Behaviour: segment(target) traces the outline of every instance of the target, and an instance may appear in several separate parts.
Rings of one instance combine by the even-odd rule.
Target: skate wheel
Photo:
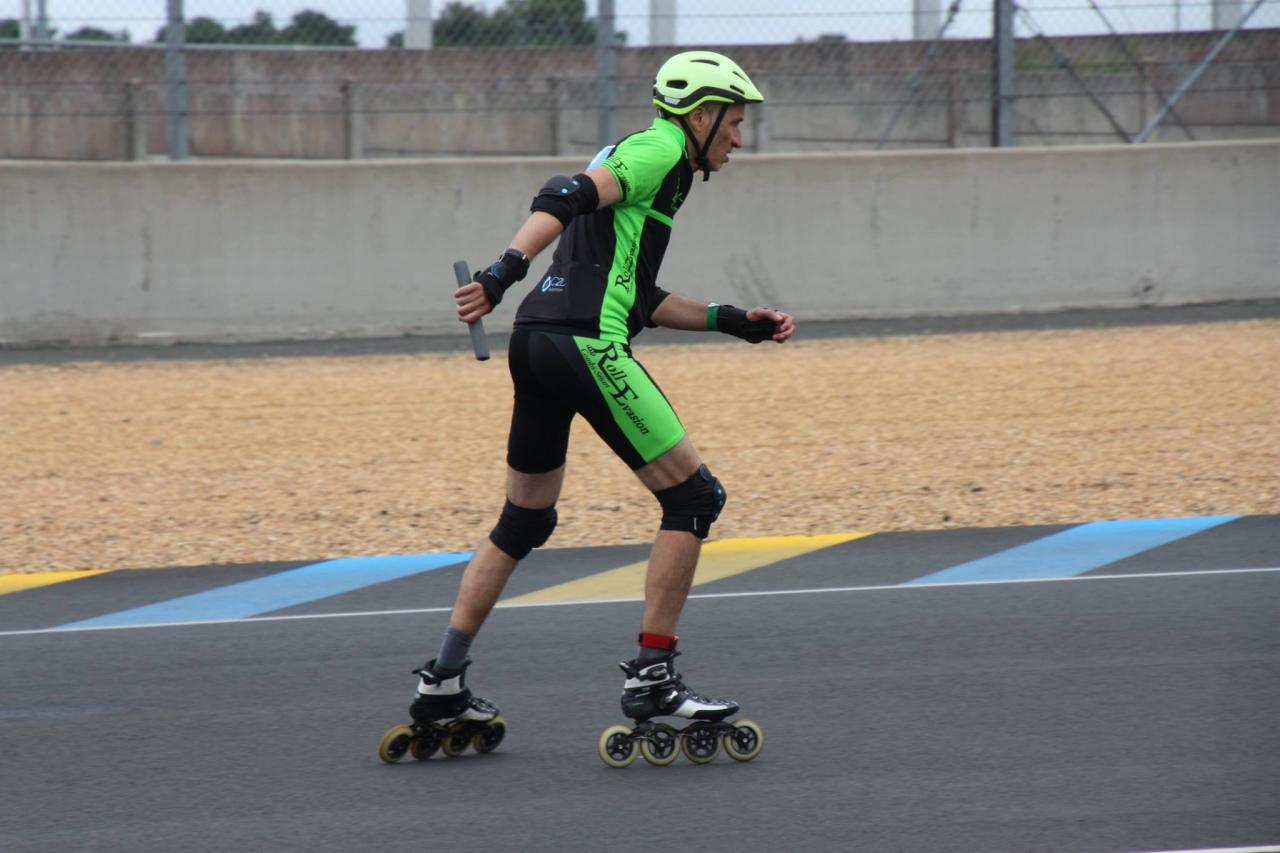
[[[455,721],[449,725],[440,743],[442,753],[448,757],[457,757],[463,754],[473,738],[466,730],[466,724],[460,721]]]
[[[410,751],[414,758],[421,761],[429,758],[437,752],[441,744],[445,731],[433,725],[420,730],[412,742]]]
[[[712,762],[721,749],[720,738],[717,734],[714,726],[695,724],[685,729],[682,733],[680,740],[681,750],[687,759],[696,764],[704,764]]]
[[[764,738],[762,730],[759,725],[750,720],[737,720],[730,723],[733,727],[733,733],[722,735],[722,744],[727,755],[732,759],[743,762],[753,760],[762,750]]]
[[[472,747],[478,753],[488,753],[495,749],[501,742],[505,736],[506,726],[505,720],[499,715],[490,720],[483,731],[475,734],[471,740]]]
[[[604,763],[614,768],[625,768],[633,762],[636,756],[636,746],[631,737],[631,729],[621,725],[615,725],[606,729],[601,735],[598,742],[598,754]]]
[[[389,730],[382,739],[379,749],[379,757],[384,763],[392,764],[400,761],[410,749],[414,739],[413,729],[408,726],[400,725]]]
[[[640,754],[649,764],[657,766],[666,766],[675,761],[679,754],[679,740],[675,730],[665,725],[659,724],[648,734],[638,739]]]

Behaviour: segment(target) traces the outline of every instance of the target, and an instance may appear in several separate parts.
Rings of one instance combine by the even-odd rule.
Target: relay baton
[[[478,319],[474,322],[468,324],[472,346],[477,361],[484,361],[489,359],[490,355],[483,327],[482,320]],[[466,261],[456,261],[453,266],[458,287],[460,288],[468,284],[473,280]]]

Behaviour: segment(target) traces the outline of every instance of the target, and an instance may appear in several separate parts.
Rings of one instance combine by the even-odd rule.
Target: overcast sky
[[[853,41],[909,39],[911,0],[677,0],[676,41],[681,44],[784,43],[838,33]],[[277,26],[284,26],[301,9],[315,9],[356,28],[358,41],[364,47],[384,47],[386,35],[404,29],[405,0],[184,0],[187,19],[207,15],[231,26],[250,21],[257,9],[271,12]],[[164,22],[166,0],[45,0],[51,24],[64,34],[87,25],[114,31],[128,29],[134,42],[151,41]],[[1211,0],[1096,0],[1114,27],[1121,32],[1145,32],[1209,27]],[[1107,26],[1087,0],[1020,0],[1039,28],[1052,35],[1107,33]],[[627,32],[630,45],[649,44],[649,0],[614,0],[619,28]],[[962,0],[961,11],[948,33],[949,37],[984,37],[990,34],[991,0]],[[1280,27],[1280,0],[1266,0],[1248,24],[1252,27]],[[0,19],[21,17],[24,0],[0,0]],[[471,0],[470,5],[492,9],[502,5],[502,0]],[[1019,36],[1032,33],[1025,21],[1019,21]],[[433,8],[437,16],[447,0],[434,0]],[[596,0],[587,0],[589,16],[595,16]],[[34,13],[39,0],[25,0]],[[944,13],[950,0],[938,0]],[[1254,0],[1242,0],[1246,10]]]

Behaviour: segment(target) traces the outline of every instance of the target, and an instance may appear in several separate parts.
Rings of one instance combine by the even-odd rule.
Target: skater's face
[[[743,147],[742,126],[745,116],[745,104],[732,104],[727,107],[724,116],[708,148],[706,155],[710,171],[719,171],[729,161],[731,151]],[[690,115],[690,125],[699,139],[705,139],[715,121],[722,104],[712,103],[696,108]]]

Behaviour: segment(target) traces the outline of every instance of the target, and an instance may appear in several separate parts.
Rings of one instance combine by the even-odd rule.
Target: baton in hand
[[[489,360],[490,355],[481,318],[468,325],[475,358],[479,361]],[[468,265],[465,261],[456,261],[453,266],[458,287],[460,288],[470,283],[472,278]]]

